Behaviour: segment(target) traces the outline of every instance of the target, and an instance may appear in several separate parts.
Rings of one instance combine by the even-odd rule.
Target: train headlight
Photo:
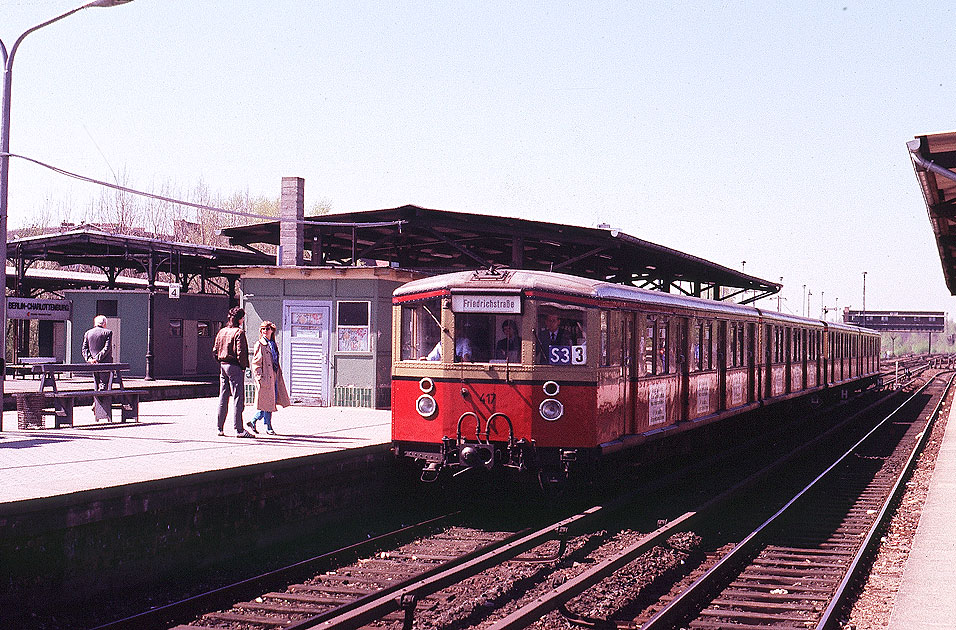
[[[553,398],[549,398],[542,401],[539,407],[539,413],[544,420],[552,422],[557,420],[562,417],[564,410],[563,404],[559,401]]]
[[[554,381],[548,381],[542,385],[542,389],[546,396],[552,397],[557,396],[560,390],[559,384]]]
[[[428,377],[423,377],[419,382],[419,386],[421,391],[427,394],[431,393],[434,388],[434,383],[432,379]]]
[[[416,400],[416,409],[420,415],[427,419],[435,415],[437,411],[437,401],[430,395],[424,394]]]

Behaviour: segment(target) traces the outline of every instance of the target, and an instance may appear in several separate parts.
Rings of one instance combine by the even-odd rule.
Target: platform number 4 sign
[[[170,300],[171,299],[178,299],[180,296],[180,286],[177,284],[170,284],[168,290]]]

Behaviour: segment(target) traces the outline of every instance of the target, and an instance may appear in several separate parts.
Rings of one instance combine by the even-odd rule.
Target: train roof
[[[527,290],[539,290],[599,299],[616,300],[676,308],[700,310],[727,316],[762,317],[776,321],[822,327],[824,322],[780,313],[762,311],[752,307],[729,302],[721,302],[642,289],[624,285],[557,273],[528,270],[499,269],[494,271],[475,271],[450,273],[416,280],[403,285],[393,292],[396,297],[447,290],[454,292],[462,289],[491,292],[522,289]]]
[[[831,330],[843,332],[854,332],[875,335],[879,335],[879,332],[871,329],[849,324],[838,322],[826,322],[828,330]]]

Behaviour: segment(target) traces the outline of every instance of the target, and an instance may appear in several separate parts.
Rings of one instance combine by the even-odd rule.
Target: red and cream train
[[[441,470],[507,467],[542,472],[555,479],[605,455],[657,440],[775,402],[828,390],[861,389],[878,380],[880,340],[878,333],[853,326],[786,315],[742,305],[691,298],[555,273],[504,269],[447,274],[411,282],[394,291],[393,302],[392,437],[395,454],[418,462],[424,479],[435,478]]]

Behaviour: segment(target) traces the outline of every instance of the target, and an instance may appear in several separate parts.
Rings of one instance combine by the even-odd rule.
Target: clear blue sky
[[[805,285],[814,315],[821,305],[861,308],[864,270],[868,310],[912,309],[952,311],[930,225],[904,143],[918,134],[955,129],[956,84],[943,69],[956,32],[956,7],[924,2],[473,2],[314,2],[283,0],[137,0],[121,7],[88,9],[27,37],[14,62],[11,151],[103,180],[124,172],[130,186],[152,190],[167,183],[187,190],[202,182],[216,193],[278,197],[282,176],[305,177],[306,207],[325,199],[339,212],[410,205],[593,226],[604,221],[629,234],[721,263],[769,280],[784,279],[785,310],[801,314]],[[88,206],[100,191],[19,160],[11,161],[10,227],[25,224],[46,203]],[[81,4],[63,0],[0,0],[0,37],[9,48],[23,30]]]

